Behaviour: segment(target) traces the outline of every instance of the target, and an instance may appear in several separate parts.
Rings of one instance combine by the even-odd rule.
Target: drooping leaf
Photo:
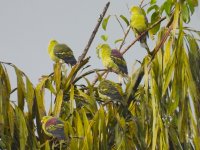
[[[25,98],[24,100],[25,96],[25,87],[23,79],[23,74],[17,67],[13,67],[15,68],[15,72],[17,77],[17,90],[18,104],[19,108],[23,111],[24,110]]]
[[[182,8],[182,16],[183,20],[185,23],[189,23],[190,19],[190,14],[188,6],[185,4],[183,4],[181,8]]]
[[[124,40],[122,39],[117,39],[117,41],[116,39],[114,43],[117,44],[118,42],[122,42]]]
[[[33,122],[32,119],[34,118],[33,113],[33,107],[35,95],[35,91],[33,85],[29,79],[28,78],[27,76],[26,78],[26,93],[25,95],[27,103],[29,115],[29,120],[30,122],[29,121],[30,125],[29,123],[30,127],[32,123],[33,126]]]
[[[160,12],[162,13],[164,10],[167,15],[168,16],[170,17],[171,11],[171,9],[173,5],[173,1],[172,0],[169,0],[165,1],[161,7]]]
[[[60,113],[63,100],[63,92],[61,89],[57,94],[55,102],[54,111],[53,112],[54,116],[59,117]]]
[[[15,109],[16,119],[16,125],[18,133],[18,136],[20,147],[21,150],[25,150],[28,135],[28,131],[25,118],[24,119],[23,111],[22,113],[21,108],[18,108],[16,105]]]
[[[120,15],[120,18],[125,22],[127,26],[129,26],[129,22],[127,18],[123,15]]]
[[[105,43],[108,39],[108,36],[106,35],[102,35],[101,38]]]
[[[61,69],[61,65],[58,61],[58,63],[54,64],[54,79],[56,86],[56,90],[59,91],[61,83],[61,74],[62,76]]]
[[[155,4],[155,5],[150,6],[147,10],[147,15],[149,13],[153,10],[155,10],[157,12],[159,8],[158,5]]]
[[[151,23],[150,24],[152,25],[156,22],[161,18],[160,15],[160,13],[158,12],[154,12],[151,16]],[[162,23],[157,24],[154,28],[153,26],[152,30],[151,28],[149,32],[151,38],[153,39],[153,36],[159,31],[160,27],[160,24]]]
[[[102,28],[106,31],[107,26],[110,16],[111,15],[107,16],[107,17],[103,19],[102,26]]]
[[[156,0],[151,0],[150,3],[151,5],[156,3],[158,1]]]

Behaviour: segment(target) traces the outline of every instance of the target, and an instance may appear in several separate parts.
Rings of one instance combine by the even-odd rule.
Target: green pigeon
[[[53,61],[57,62],[61,60],[62,60],[67,64],[68,64],[72,66],[76,64],[77,62],[74,56],[73,52],[70,47],[69,47],[65,44],[61,44],[59,43],[55,40],[51,40],[48,46],[48,52],[50,56],[50,57]]]
[[[140,7],[136,6],[133,6],[130,11],[131,11],[131,14],[130,25],[133,30],[135,34],[135,36],[137,36],[141,34],[142,33],[147,30],[148,26],[148,21],[146,17],[145,11]],[[143,36],[140,40],[141,46],[145,48],[149,54],[151,54],[150,50],[147,44],[147,42],[148,32],[147,34]]]
[[[127,75],[128,73],[127,65],[125,60],[120,52],[116,49],[111,49],[109,45],[107,44],[100,44],[97,48],[98,52],[98,56],[100,57],[105,68],[110,69],[116,73],[121,74],[123,77],[123,75]]]
[[[117,83],[113,82],[109,80],[102,79],[100,82],[100,84],[99,84],[97,89],[98,89],[99,96],[104,100],[106,101],[119,102],[123,104],[124,106],[125,104],[122,87]]]
[[[44,130],[45,134],[51,137],[57,138],[59,140],[65,140],[66,138],[64,131],[64,120],[63,122],[60,118],[49,116],[44,116],[41,121],[42,125],[42,129]]]

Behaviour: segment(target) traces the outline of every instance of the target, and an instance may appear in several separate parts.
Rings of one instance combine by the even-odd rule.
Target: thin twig
[[[104,76],[104,80],[105,79],[108,77],[109,72],[108,70]]]
[[[142,8],[143,8],[150,4],[150,2],[147,3],[142,6]]]
[[[129,26],[125,34],[123,39],[119,48],[119,52],[120,51],[124,44],[127,36],[131,28],[130,26]]]
[[[145,0],[141,0],[141,2],[139,6],[140,7],[142,7],[142,5],[144,1]]]
[[[73,83],[74,85],[77,81],[86,76],[96,72],[106,71],[106,69],[94,69],[92,70],[91,70],[82,74],[74,79]]]
[[[124,34],[125,34],[125,32],[124,28],[121,23],[116,14],[115,17],[116,19],[120,25],[120,27],[121,27]]]
[[[128,47],[123,50],[125,51],[122,51],[122,54],[126,53],[126,51],[127,51],[139,40],[151,29],[161,22],[167,18],[165,17],[162,18],[149,27],[146,31],[143,32],[138,36],[136,38]]]
[[[93,81],[91,85],[94,86],[98,80],[98,76],[99,78],[98,74]],[[102,76],[106,73],[107,73],[108,70],[107,70],[103,72],[99,75]]]
[[[102,13],[99,18],[97,23],[93,31],[87,44],[82,54],[80,55],[82,56],[79,56],[78,64],[80,64],[80,63],[85,57],[93,41],[96,34],[103,19],[107,11],[110,4],[110,2],[108,2],[105,6]]]

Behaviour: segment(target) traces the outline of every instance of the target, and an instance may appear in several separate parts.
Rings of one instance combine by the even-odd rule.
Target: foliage
[[[52,149],[82,149],[86,150],[111,149],[194,149],[200,150],[200,82],[200,59],[199,38],[200,32],[185,26],[191,20],[191,15],[195,12],[195,8],[198,4],[198,0],[165,0],[161,6],[157,5],[156,0],[152,0],[145,12],[150,14],[149,32],[157,44],[153,50],[153,55],[144,56],[141,66],[131,74],[129,74],[129,80],[123,85],[125,89],[123,93],[125,105],[121,103],[113,102],[106,103],[99,95],[96,83],[88,80],[87,75],[94,73],[98,74],[98,79],[107,78],[98,72],[103,70],[94,70],[84,71],[88,67],[89,57],[78,63],[70,69],[63,70],[60,62],[54,63],[53,73],[42,77],[35,88],[26,74],[14,65],[10,63],[0,62],[0,149],[34,149],[32,150],[41,149],[47,150]],[[61,142],[54,138],[48,137],[42,129],[41,117],[50,115],[62,118],[64,122],[65,135],[68,137],[66,141]],[[132,30],[128,29],[123,38],[113,40],[115,44],[121,43],[119,50],[124,54],[132,45],[126,46],[129,48],[123,48],[128,33],[132,34]],[[12,67],[15,71],[17,82],[17,87],[13,89],[10,82],[7,67]],[[119,19],[124,22],[124,25],[129,29],[129,22],[126,16],[120,15],[118,20],[121,26],[122,24]],[[108,22],[112,16],[109,15],[102,23],[102,27],[105,33],[107,29]],[[55,99],[46,99],[45,92],[50,92]],[[51,101],[51,107],[47,112],[45,102]],[[103,34],[102,38],[105,43],[108,37]],[[164,25],[160,23],[166,18],[168,21]],[[11,96],[16,93],[15,101],[12,101]],[[80,86],[78,82],[82,83],[86,80],[86,84]]]

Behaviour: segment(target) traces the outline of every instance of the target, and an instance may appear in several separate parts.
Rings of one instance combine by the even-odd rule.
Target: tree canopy
[[[136,18],[141,18],[146,17],[148,22],[141,31],[142,20],[133,18],[134,12],[131,16],[119,15],[112,16],[106,13],[109,8],[110,2],[106,4],[102,12],[82,54],[75,65],[69,66],[61,61],[55,61],[52,73],[42,76],[35,87],[25,73],[12,63],[4,62],[0,62],[0,149],[18,149],[22,150],[29,149],[42,149],[46,150],[53,149],[72,149],[77,150],[81,149],[88,150],[120,149],[124,150],[141,149],[200,149],[200,51],[199,46],[200,36],[200,32],[188,26],[191,20],[191,16],[197,11],[195,9],[198,5],[198,0],[164,0],[160,6],[156,0],[146,1],[142,0],[138,7],[142,10]],[[137,42],[141,42],[148,34],[150,39],[146,42],[155,42],[154,48],[144,56],[142,61],[137,69],[123,77],[123,83],[119,84],[118,82],[107,79],[107,74],[119,74],[119,71],[113,70],[112,65],[108,64],[103,69],[92,69],[88,64],[91,56],[87,56],[88,52],[97,32],[101,28],[106,31],[111,17],[114,17],[120,25],[124,33],[121,38],[116,38],[113,43],[117,45],[117,51],[109,53],[112,61],[120,66],[122,55],[126,55],[131,50],[130,48]],[[16,76],[17,86],[13,88],[7,70],[8,67],[13,68]],[[109,35],[101,35],[102,42],[97,45],[97,54],[99,54],[99,46],[102,44],[113,45],[108,42]],[[133,39],[129,44],[127,41],[127,35],[136,33]],[[46,99],[45,92],[51,92],[52,99]],[[52,103],[48,111],[45,104],[48,100]],[[92,81],[87,78],[90,74],[96,75]],[[15,92],[17,96],[14,101],[10,98]],[[56,137],[64,137],[64,141]],[[102,60],[105,55],[102,53]],[[49,117],[54,120],[47,120]]]

